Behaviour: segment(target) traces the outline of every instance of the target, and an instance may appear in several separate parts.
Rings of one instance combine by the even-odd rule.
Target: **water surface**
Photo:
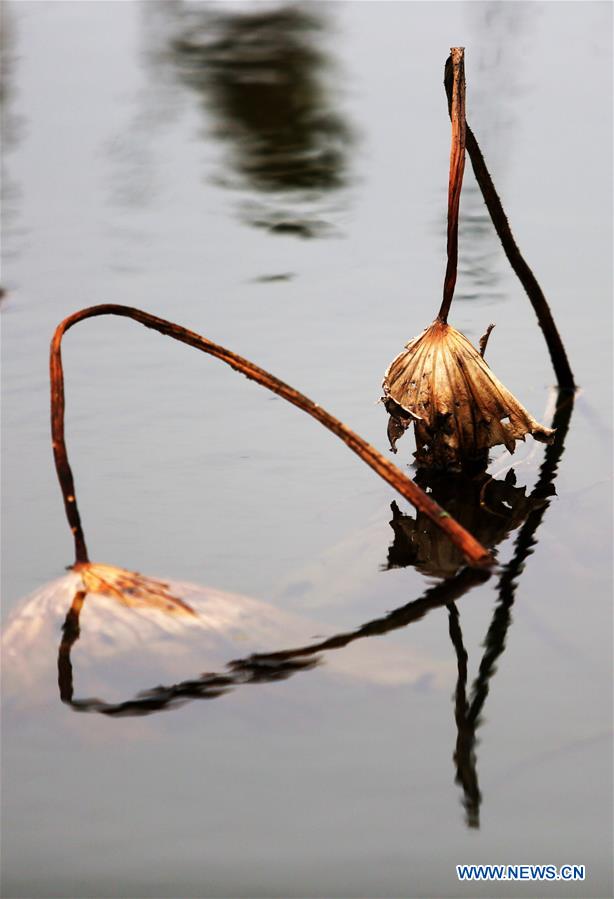
[[[588,873],[581,896],[611,896],[612,782],[611,443],[611,7],[600,3],[343,3],[302,6],[37,2],[5,6],[4,24],[4,445],[3,614],[10,625],[30,593],[28,628],[14,630],[5,665],[3,891],[9,897],[490,896],[493,886],[457,883],[456,863],[585,863]],[[427,592],[456,567],[442,547],[434,567],[412,553],[410,507],[315,422],[218,363],[127,321],[108,318],[78,325],[65,340],[68,442],[92,558],[168,581],[217,618],[212,636],[148,610],[86,600],[71,655],[73,693],[57,679],[61,627],[73,597],[71,542],[52,465],[48,418],[48,344],[56,323],[82,305],[124,302],[178,322],[252,359],[309,395],[387,453],[386,416],[378,401],[383,371],[405,342],[429,324],[439,305],[444,266],[449,125],[442,85],[443,63],[452,44],[466,45],[468,113],[522,249],[551,302],[582,391],[558,424],[567,433],[550,455],[528,442],[513,456],[496,451],[490,471],[500,479],[490,497],[504,524],[486,523],[504,573],[480,584],[461,574],[456,595]],[[545,425],[554,415],[553,373],[533,312],[497,243],[468,164],[461,206],[460,272],[451,322],[475,341],[495,321],[487,356],[498,376]],[[146,689],[196,682],[191,692],[211,693],[202,672],[230,679],[225,692],[206,701],[174,692],[163,713],[120,715],[75,702],[96,697],[111,710]],[[226,666],[233,660],[307,647],[314,651],[269,658],[264,668]],[[577,885],[531,884],[531,895],[578,896]],[[527,895],[524,885],[496,885],[497,896]],[[397,463],[411,463],[412,437],[403,438]],[[516,484],[501,482],[513,462]]]

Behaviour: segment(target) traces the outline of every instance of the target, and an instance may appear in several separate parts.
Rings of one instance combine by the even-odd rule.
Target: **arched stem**
[[[122,305],[104,304],[80,310],[62,321],[53,335],[50,355],[52,443],[56,468],[64,500],[67,518],[74,538],[76,563],[87,563],[89,558],[77,504],[74,481],[66,449],[64,428],[65,408],[64,380],[61,353],[61,342],[66,331],[79,322],[89,318],[105,315],[116,315],[133,319],[143,325],[215,357],[310,415],[338,437],[381,477],[395,489],[417,509],[425,514],[444,532],[463,554],[469,564],[478,567],[490,566],[493,562],[492,556],[474,537],[395,466],[373,447],[339,420],[308,398],[271,374],[238,355],[185,328],[140,310]]]
[[[547,300],[534,274],[522,255],[514,238],[509,223],[478,143],[469,125],[465,126],[466,148],[478,184],[497,234],[510,264],[520,281],[532,305],[545,339],[560,389],[574,390],[576,385],[565,348],[555,323]],[[454,108],[456,89],[452,71],[448,61],[445,71],[444,84],[448,101],[449,113],[454,123]]]

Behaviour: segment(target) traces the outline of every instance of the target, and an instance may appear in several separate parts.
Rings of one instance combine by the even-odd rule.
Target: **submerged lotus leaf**
[[[181,599],[171,594],[168,584],[122,568],[101,563],[87,563],[78,563],[74,568],[80,574],[85,590],[90,593],[105,595],[114,599],[124,606],[139,608],[149,608],[173,614],[194,616],[196,614],[192,608]]]
[[[485,459],[490,447],[502,444],[513,454],[516,440],[524,440],[526,433],[543,442],[551,442],[554,431],[539,424],[495,376],[481,354],[464,335],[443,321],[436,320],[421,335],[409,342],[388,368],[383,380],[384,403],[390,416],[388,430],[392,451],[396,453],[396,442],[410,424],[414,423],[417,449],[416,458],[421,465],[440,467],[459,467],[466,461]]]

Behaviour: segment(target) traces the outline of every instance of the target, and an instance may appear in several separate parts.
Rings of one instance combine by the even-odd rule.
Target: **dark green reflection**
[[[351,142],[349,129],[335,108],[325,78],[330,63],[321,46],[326,26],[324,10],[318,3],[308,8],[292,4],[278,9],[249,12],[233,11],[231,3],[218,7],[185,7],[180,3],[173,7],[178,23],[170,44],[169,57],[180,81],[196,93],[204,109],[213,119],[213,134],[227,145],[230,170],[238,177],[238,186],[275,197],[270,206],[255,199],[243,210],[249,222],[275,233],[312,237],[326,230],[326,223],[318,217],[318,209],[302,210],[296,203],[312,202],[328,192],[337,191],[347,183],[347,153]]]

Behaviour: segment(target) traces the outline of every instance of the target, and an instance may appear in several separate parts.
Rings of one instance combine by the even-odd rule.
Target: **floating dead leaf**
[[[526,433],[543,442],[551,442],[554,432],[538,423],[513,395],[496,377],[479,352],[464,335],[445,322],[437,319],[421,335],[409,342],[391,364],[385,374],[383,384],[384,394],[383,401],[390,416],[388,434],[392,451],[396,453],[396,442],[413,421],[415,430],[417,451],[415,455],[418,463],[424,467],[461,468],[466,461],[486,461],[489,448],[502,444],[513,454],[516,440],[524,440]]]
[[[172,614],[196,616],[196,612],[184,601],[171,594],[167,583],[149,578],[138,573],[106,564],[89,562],[76,564],[73,569],[80,574],[87,593],[101,594],[113,598],[126,607],[151,608]]]

